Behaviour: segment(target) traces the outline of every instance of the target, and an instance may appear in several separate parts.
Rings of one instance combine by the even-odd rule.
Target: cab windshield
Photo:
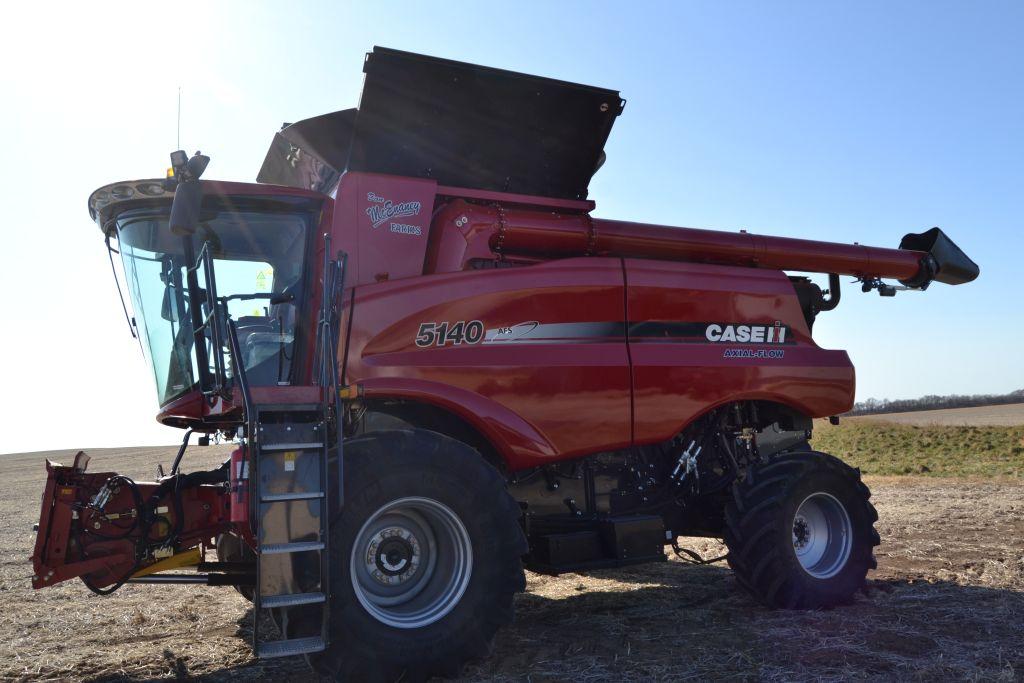
[[[213,258],[217,292],[237,326],[239,346],[249,383],[256,386],[291,384],[294,367],[296,331],[302,300],[306,243],[313,215],[307,210],[269,210],[265,207],[248,209],[235,205],[218,209],[205,206],[196,234],[187,239],[173,234],[168,227],[168,207],[123,212],[116,221],[120,253],[139,331],[156,384],[161,406],[195,388],[199,381],[186,269],[196,264],[187,262],[184,240],[192,238],[195,254],[207,242]],[[205,290],[204,274],[198,269],[199,285]],[[212,358],[208,335],[206,358]]]

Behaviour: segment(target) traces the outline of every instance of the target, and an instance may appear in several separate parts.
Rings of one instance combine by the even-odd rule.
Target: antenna
[[[181,150],[180,139],[181,108],[181,95],[182,89],[180,85],[178,88],[178,96],[177,119],[177,139],[176,148]]]

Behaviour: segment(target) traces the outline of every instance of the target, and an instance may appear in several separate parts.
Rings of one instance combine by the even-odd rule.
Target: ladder
[[[319,652],[326,648],[328,620],[329,535],[327,502],[328,470],[328,437],[322,404],[293,405],[261,405],[256,407],[255,438],[249,441],[254,451],[255,506],[258,534],[253,640],[254,649],[258,657],[267,658]],[[263,610],[301,607],[304,636],[267,641],[260,639],[259,622]],[[319,621],[319,635],[308,635],[308,624]],[[286,610],[277,621],[285,631],[288,615]]]
[[[256,521],[256,584],[254,592],[253,648],[259,659],[321,652],[327,648],[330,622],[330,538],[329,521],[332,510],[341,509],[343,489],[342,419],[338,396],[337,356],[338,320],[335,308],[344,283],[346,255],[340,251],[337,260],[330,260],[330,237],[325,235],[322,301],[318,324],[315,369],[319,403],[254,405],[242,367],[238,373],[245,406],[253,492],[250,501],[250,518]],[[265,610],[276,610],[282,638],[278,640],[262,640],[258,623]],[[289,638],[292,608],[300,608],[298,634]],[[233,354],[240,357],[233,323],[230,327]],[[336,469],[330,467],[328,459],[332,445],[337,449]]]

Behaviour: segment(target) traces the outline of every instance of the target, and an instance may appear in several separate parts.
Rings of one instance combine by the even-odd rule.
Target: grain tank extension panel
[[[358,110],[347,110],[287,125],[275,138],[257,181],[328,191],[343,170],[436,179],[440,185],[571,199],[586,199],[590,179],[604,158],[603,149],[615,119],[625,106],[619,92],[377,47],[365,58],[365,79]],[[335,174],[309,171],[318,161],[332,169]]]

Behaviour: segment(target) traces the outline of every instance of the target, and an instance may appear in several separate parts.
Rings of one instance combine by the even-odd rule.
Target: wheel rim
[[[798,508],[794,518],[792,531],[794,551],[801,566],[809,574],[818,579],[827,579],[839,573],[849,559],[852,543],[852,526],[849,515],[838,499],[827,493],[819,492],[808,496]]]
[[[472,545],[467,530],[457,515],[447,506],[435,500],[421,497],[406,497],[384,505],[368,518],[357,535],[351,552],[350,573],[355,594],[362,606],[377,620],[389,626],[408,629],[424,627],[441,619],[452,610],[464,594],[472,572]]]

